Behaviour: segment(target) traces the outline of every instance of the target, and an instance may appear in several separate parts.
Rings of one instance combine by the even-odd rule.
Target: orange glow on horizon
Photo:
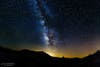
[[[68,54],[64,54],[66,55],[59,53],[47,52],[45,51],[47,54],[53,57],[57,57],[62,58],[60,57],[71,58],[82,58],[86,56],[91,55],[88,53],[89,54],[85,53],[78,55],[71,55],[70,53]],[[90,54],[92,54],[95,53],[94,51],[93,53]]]
[[[84,46],[85,45],[81,45],[77,47],[77,46],[70,45],[62,47],[58,46],[59,45],[51,46],[41,46],[43,47],[39,46],[33,46],[29,47],[31,46],[28,47],[24,46],[26,47],[21,46],[23,47],[20,46],[20,48],[16,48],[16,50],[17,50],[21,49],[20,50],[24,49],[28,49],[32,51],[43,51],[49,55],[54,57],[58,57],[62,58],[60,57],[71,58],[77,58],[75,57],[80,58],[82,58],[89,55],[95,53],[98,49],[99,51],[100,47],[99,43],[100,41],[96,42],[93,43],[96,45],[90,45],[92,46],[89,45],[88,47],[88,44]]]
[[[75,49],[76,50],[68,49],[68,47],[66,52],[64,49],[59,49],[56,47],[46,47],[45,50],[42,50],[45,52],[49,55],[55,57],[59,57],[72,58],[77,58],[75,57],[80,58],[82,58],[91,54],[95,53],[97,51],[94,49],[89,50],[87,49],[79,51],[80,49],[77,50]],[[72,51],[71,52],[71,50],[72,50]]]

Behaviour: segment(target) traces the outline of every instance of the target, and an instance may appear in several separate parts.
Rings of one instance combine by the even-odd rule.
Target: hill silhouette
[[[46,52],[38,51],[33,51],[27,50],[25,49],[20,51],[14,50],[13,50],[6,48],[0,47],[0,67],[21,67],[19,66],[24,67],[32,67],[47,66],[45,67],[49,66],[53,66],[68,67],[100,67],[100,52],[99,50],[95,53],[81,59],[79,58],[67,58],[61,57],[63,58],[52,57],[45,53]]]

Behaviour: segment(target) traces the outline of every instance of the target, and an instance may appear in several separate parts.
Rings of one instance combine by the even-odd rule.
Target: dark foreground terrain
[[[36,66],[41,67],[39,66],[43,67],[41,66],[49,67],[49,66],[53,67],[54,66],[59,67],[57,66],[62,67],[100,67],[100,51],[97,51],[97,52],[93,54],[88,56],[81,59],[77,58],[71,58],[73,59],[69,58],[67,58],[61,57],[63,58],[52,57],[47,54],[43,52],[38,52],[26,50],[17,51],[6,48],[4,48],[0,47],[0,67],[21,67],[19,66],[24,67],[38,67]]]

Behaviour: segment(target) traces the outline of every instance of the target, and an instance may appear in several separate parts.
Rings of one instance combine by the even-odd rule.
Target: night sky
[[[60,57],[64,56],[65,57],[83,57],[95,52],[96,50],[100,50],[100,1],[98,0],[0,0],[0,46],[2,46],[10,48],[19,50],[22,49],[27,49],[39,51],[44,51],[50,55],[53,56]]]

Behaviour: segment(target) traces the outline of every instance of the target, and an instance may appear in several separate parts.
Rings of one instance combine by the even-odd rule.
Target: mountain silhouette
[[[0,67],[10,67],[8,66],[15,67],[21,67],[19,66],[24,67],[32,67],[47,66],[53,66],[68,67],[100,67],[100,52],[99,50],[93,54],[90,55],[80,59],[81,58],[67,58],[61,57],[63,58],[53,57],[49,56],[49,55],[42,51],[31,51],[26,49],[20,50],[22,51],[13,50],[6,48],[0,47]]]
[[[95,53],[90,55],[83,58],[83,62],[85,66],[92,67],[100,67],[100,50],[97,50]]]

